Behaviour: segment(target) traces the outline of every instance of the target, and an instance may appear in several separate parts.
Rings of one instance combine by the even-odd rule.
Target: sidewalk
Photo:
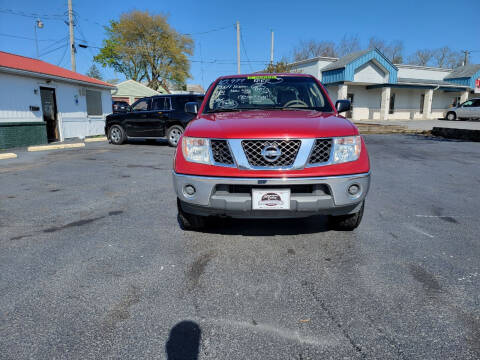
[[[433,129],[433,127],[452,128],[461,129],[476,130],[480,130],[480,120],[458,121],[436,120],[388,120],[384,121],[380,120],[356,120],[353,122],[357,125],[366,125],[389,126],[400,126],[406,128],[407,130],[420,131],[429,131]]]

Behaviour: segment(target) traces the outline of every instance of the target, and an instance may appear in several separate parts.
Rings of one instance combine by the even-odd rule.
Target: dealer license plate
[[[252,189],[252,210],[290,210],[290,189]]]

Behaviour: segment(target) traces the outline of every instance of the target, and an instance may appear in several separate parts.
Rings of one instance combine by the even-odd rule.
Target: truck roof
[[[219,77],[218,79],[233,78],[239,78],[253,76],[282,76],[301,77],[308,77],[313,78],[313,76],[309,74],[295,73],[249,73],[251,74],[246,73],[248,74],[243,74],[227,75]]]

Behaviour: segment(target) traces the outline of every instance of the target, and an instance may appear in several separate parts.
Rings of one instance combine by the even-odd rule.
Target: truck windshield
[[[252,76],[229,78],[221,79],[215,86],[205,106],[205,112],[209,113],[216,112],[248,110],[263,110],[267,109],[290,110],[315,110],[325,112],[333,112],[332,108],[325,95],[314,79],[308,77],[292,76],[258,75],[260,76]]]

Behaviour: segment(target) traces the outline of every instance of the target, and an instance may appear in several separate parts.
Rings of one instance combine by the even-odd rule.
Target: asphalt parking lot
[[[86,148],[35,153],[20,153],[19,158],[0,162],[0,359],[98,359],[103,358],[224,359],[480,359],[480,224],[479,220],[480,148],[478,143],[442,140],[412,135],[366,135],[374,174],[362,225],[353,233],[330,231],[323,217],[288,221],[218,221],[218,227],[202,233],[181,231],[176,220],[176,202],[171,183],[171,163],[174,150],[162,144],[139,143],[116,146],[105,143],[87,144]]]

